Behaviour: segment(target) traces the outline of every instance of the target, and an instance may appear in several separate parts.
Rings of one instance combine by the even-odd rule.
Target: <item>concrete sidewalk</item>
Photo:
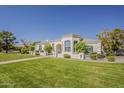
[[[31,60],[33,60],[42,58],[44,58],[40,56],[40,57],[27,58],[23,59],[13,60],[0,62],[0,65],[3,64],[13,63],[26,61]]]

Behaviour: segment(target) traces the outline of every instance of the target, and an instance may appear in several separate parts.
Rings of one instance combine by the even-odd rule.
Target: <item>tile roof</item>
[[[101,42],[99,40],[91,39],[85,39],[84,37],[83,41],[87,44],[96,44]]]

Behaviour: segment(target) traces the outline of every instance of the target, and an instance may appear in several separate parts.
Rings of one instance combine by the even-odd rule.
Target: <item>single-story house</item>
[[[82,38],[81,39],[80,35],[72,34],[68,34],[66,35],[65,35],[58,40],[54,41],[43,41],[36,44],[35,49],[37,51],[39,51],[40,55],[45,55],[44,46],[45,43],[48,42],[51,44],[52,48],[52,53],[54,57],[63,57],[64,54],[68,54],[72,57],[71,58],[81,59],[81,55],[80,57],[81,54],[76,53],[74,44],[78,42],[82,39],[83,39],[83,40],[88,47],[88,52],[90,53],[94,52],[101,53],[102,48],[101,47],[101,42],[98,40],[88,39]]]

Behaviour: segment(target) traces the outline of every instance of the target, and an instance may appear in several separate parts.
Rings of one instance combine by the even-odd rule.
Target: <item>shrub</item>
[[[41,54],[37,52],[36,54],[35,52],[35,55],[39,55]]]
[[[21,48],[21,53],[24,54],[29,54],[29,52],[28,48],[24,47]]]
[[[52,46],[48,43],[46,43],[44,47],[45,52],[50,53],[52,52]]]
[[[36,50],[35,55],[39,55],[41,54],[37,51]]]
[[[107,56],[107,60],[111,62],[114,62],[115,60],[115,56]]]
[[[95,52],[93,53],[91,53],[90,56],[91,59],[96,60],[97,58],[97,53]]]
[[[107,56],[114,56],[116,55],[112,52],[110,52],[105,55]]]
[[[106,58],[105,57],[105,55],[103,54],[97,54],[97,58],[100,59]]]
[[[31,46],[33,45],[29,46],[29,50],[32,51],[33,51],[35,50],[35,46]]]
[[[87,47],[84,42],[81,41],[79,42],[74,45],[77,53],[87,52],[85,51],[87,51]]]
[[[64,58],[70,58],[72,57],[68,54],[64,54]]]
[[[36,50],[35,55],[40,55],[39,51],[37,51]]]
[[[0,48],[0,52],[4,51],[2,50],[4,49]]]

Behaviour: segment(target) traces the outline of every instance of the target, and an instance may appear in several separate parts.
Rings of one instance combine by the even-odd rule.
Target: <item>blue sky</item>
[[[12,32],[16,35],[18,40],[22,39],[39,40],[54,40],[60,37],[65,34],[69,34],[71,33],[78,34],[85,38],[96,38],[96,34],[99,33],[105,29],[109,29],[110,30],[115,28],[119,28],[124,29],[124,6],[0,6],[0,30],[7,30]]]

